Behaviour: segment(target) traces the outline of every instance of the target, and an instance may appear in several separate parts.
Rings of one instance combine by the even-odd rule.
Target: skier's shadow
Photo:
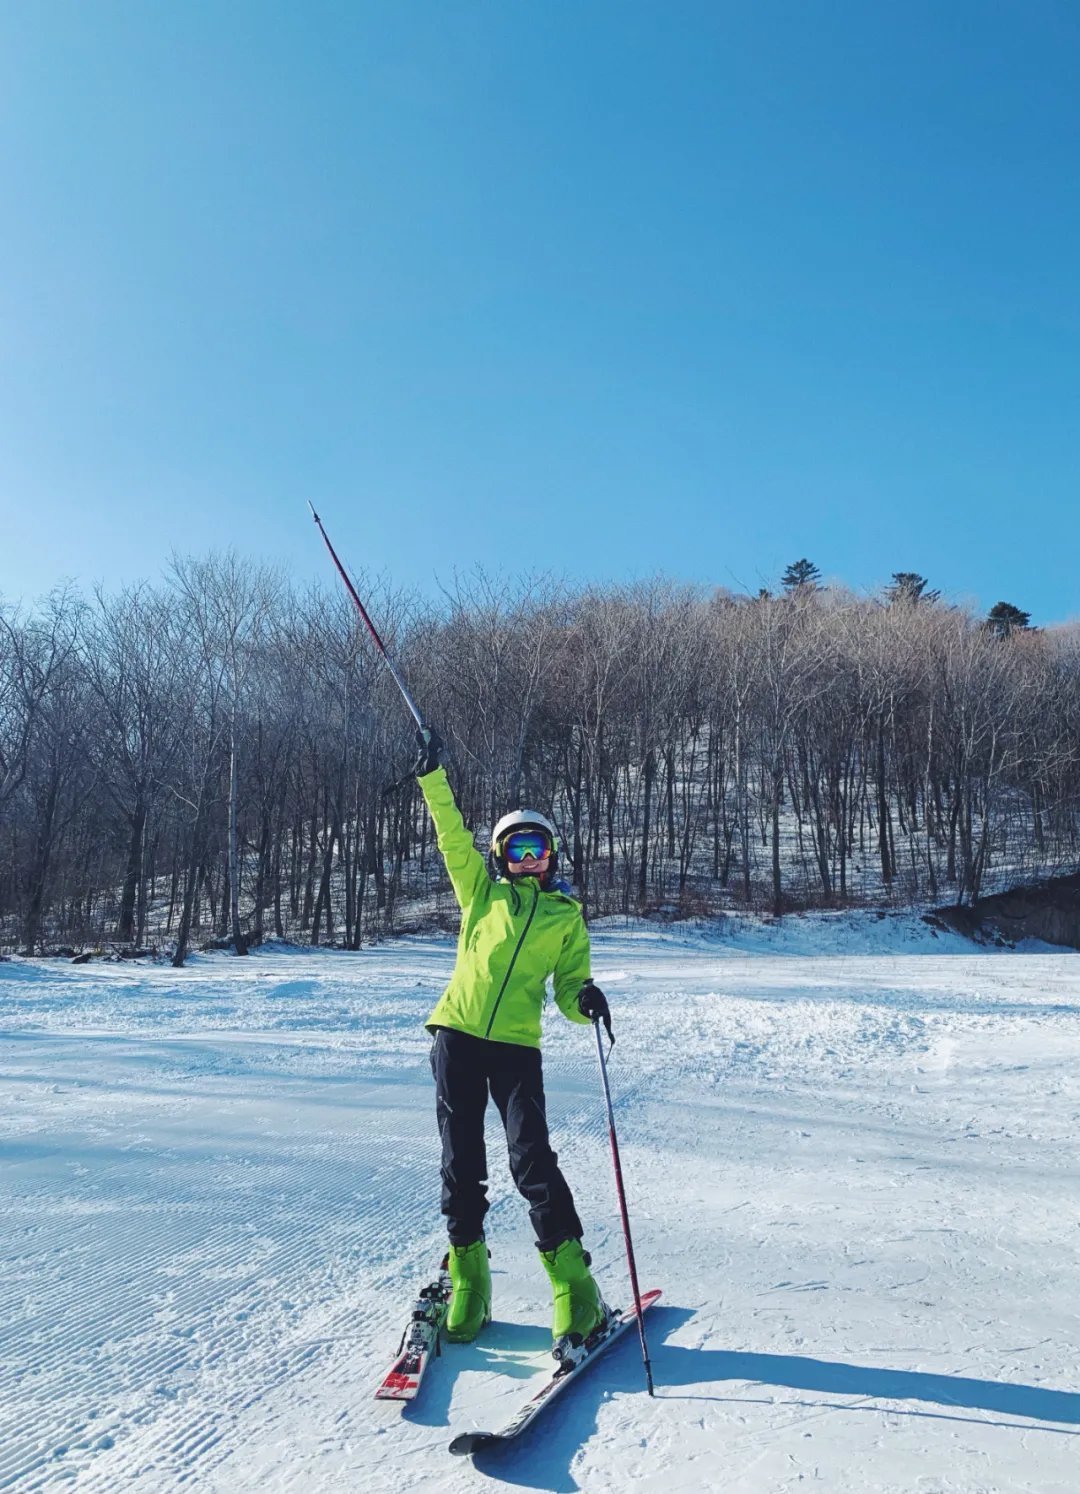
[[[443,1344],[439,1363],[432,1366],[424,1381],[422,1394],[417,1401],[404,1404],[403,1418],[421,1425],[448,1427],[455,1379],[458,1375],[469,1371],[496,1372],[521,1385],[523,1395],[526,1382],[538,1375],[538,1367],[551,1347],[551,1331],[540,1325],[492,1321],[484,1330],[482,1340],[468,1344]]]
[[[649,1312],[650,1347],[657,1401],[690,1399],[745,1404],[759,1399],[772,1404],[773,1394],[680,1395],[677,1388],[733,1381],[829,1396],[852,1396],[877,1401],[922,1402],[926,1409],[888,1407],[891,1414],[978,1423],[1080,1438],[1080,1392],[1001,1382],[826,1361],[808,1357],[678,1347],[662,1340],[695,1316],[686,1309],[658,1307]],[[580,1489],[570,1470],[575,1456],[595,1430],[599,1408],[611,1394],[641,1393],[642,1407],[633,1438],[646,1446],[652,1421],[637,1338],[629,1333],[562,1393],[558,1401],[516,1442],[478,1452],[473,1459],[476,1469],[511,1485],[565,1494]],[[856,1414],[880,1414],[881,1407],[812,1400],[799,1396],[800,1406],[832,1405]],[[977,1418],[961,1414],[966,1410],[978,1413]]]

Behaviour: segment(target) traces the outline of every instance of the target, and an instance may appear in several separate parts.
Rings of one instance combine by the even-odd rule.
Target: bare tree
[[[177,596],[186,605],[202,689],[195,698],[190,696],[191,726],[188,781],[191,822],[191,854],[174,965],[184,963],[201,863],[206,851],[214,772],[218,752],[224,747],[227,753],[227,853],[229,921],[233,946],[237,955],[247,954],[247,941],[240,922],[239,905],[241,867],[238,806],[241,715],[262,629],[279,584],[274,572],[245,565],[233,551],[200,561],[174,557],[170,574]]]
[[[126,831],[126,852],[116,934],[119,941],[140,943],[145,936],[147,852],[162,785],[171,771],[180,743],[177,703],[179,676],[186,657],[181,622],[167,595],[139,586],[110,597],[99,587],[95,592],[96,608],[88,615],[81,645],[86,677],[96,701],[102,729],[89,744],[102,787],[120,815]]]
[[[29,746],[37,714],[59,671],[64,667],[76,646],[81,602],[70,588],[60,588],[49,596],[39,616],[27,619],[0,604],[0,813],[21,784],[27,771]]]

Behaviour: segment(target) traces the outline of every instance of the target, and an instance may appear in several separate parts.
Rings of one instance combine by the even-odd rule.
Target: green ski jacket
[[[590,942],[579,903],[562,891],[543,891],[534,877],[518,883],[492,878],[463,821],[443,767],[418,779],[436,828],[438,843],[462,914],[454,972],[446,990],[425,1025],[431,1030],[446,1026],[481,1038],[539,1048],[541,1033],[541,1015],[549,975],[554,977],[555,1002],[568,1019],[587,1024],[577,1007],[577,994],[590,977]]]

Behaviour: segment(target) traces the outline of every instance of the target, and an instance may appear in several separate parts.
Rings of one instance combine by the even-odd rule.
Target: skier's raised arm
[[[466,910],[490,880],[483,858],[476,849],[472,835],[465,825],[440,759],[443,744],[434,728],[427,727],[417,733],[420,748],[414,771],[435,825],[439,850],[443,857],[459,907]]]

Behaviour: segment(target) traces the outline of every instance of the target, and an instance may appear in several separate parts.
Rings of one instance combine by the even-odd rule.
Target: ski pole
[[[383,658],[419,730],[423,731],[425,726],[420,713],[358,594],[354,585],[341,562],[312,503],[308,499],[308,505],[332,559],[363,621],[367,627],[376,646]]]
[[[595,1018],[593,1024],[595,1032],[598,1057],[608,1117],[610,1142],[623,1230],[648,1390],[650,1396],[654,1395],[653,1380],[641,1305],[641,1300],[629,1221],[611,1097],[599,1020]]]

